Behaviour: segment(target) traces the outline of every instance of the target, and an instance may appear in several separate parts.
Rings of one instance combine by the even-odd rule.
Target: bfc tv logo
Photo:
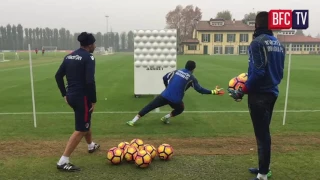
[[[269,13],[269,29],[307,29],[309,26],[309,10],[270,10]]]

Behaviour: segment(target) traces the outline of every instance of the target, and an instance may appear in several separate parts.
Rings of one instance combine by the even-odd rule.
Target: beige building
[[[196,27],[193,33],[193,38],[181,42],[181,46],[183,54],[207,54],[211,55],[226,54],[231,54],[235,55],[242,54],[247,54],[248,46],[249,46],[253,36],[255,21],[250,21],[246,22],[234,20],[211,19],[208,21],[199,21],[196,25]],[[274,31],[275,35],[279,36],[279,40],[287,46],[289,46],[288,44],[292,43],[292,52],[295,54],[314,54],[315,51],[319,51],[320,43],[320,39],[307,36],[302,36],[294,35],[294,31]]]

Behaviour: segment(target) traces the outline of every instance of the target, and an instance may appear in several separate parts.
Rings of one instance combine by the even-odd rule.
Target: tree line
[[[29,43],[33,49],[37,48],[39,49],[43,46],[55,46],[60,50],[70,50],[78,48],[79,44],[77,40],[78,33],[73,34],[65,28],[56,29],[47,28],[23,28],[21,24],[13,25],[8,24],[7,26],[0,26],[0,50],[26,50]],[[166,22],[166,28],[170,28],[177,29],[177,37],[178,45],[182,41],[193,37],[193,32],[196,26],[196,23],[202,19],[202,12],[200,8],[192,5],[188,5],[184,7],[179,5],[165,15]],[[108,34],[99,32],[95,34],[96,40],[96,45],[106,47],[104,48],[112,47],[114,51],[134,51],[134,35],[132,31],[127,32],[129,33],[124,32],[120,33],[114,32],[109,32]],[[228,10],[224,10],[216,13],[215,18],[221,18],[227,20],[233,20],[232,13]],[[254,20],[258,12],[250,12],[245,14],[242,20],[244,22],[251,20]],[[303,30],[298,30],[296,34],[299,35],[304,35]],[[320,39],[320,33],[316,36]]]
[[[44,46],[56,46],[60,50],[71,50],[75,49],[79,47],[79,43],[77,40],[77,38],[80,33],[71,33],[68,29],[64,28],[57,29],[57,28],[52,29],[47,27],[45,28],[23,28],[22,24],[14,25],[9,24],[6,26],[0,26],[0,50],[27,50],[29,43],[33,49],[40,49]],[[134,45],[134,35],[132,31],[127,32],[129,33],[124,32],[120,33],[114,32],[109,32],[108,34],[99,32],[94,35],[96,39],[96,47],[105,47],[105,49],[112,47],[114,51],[133,51]]]

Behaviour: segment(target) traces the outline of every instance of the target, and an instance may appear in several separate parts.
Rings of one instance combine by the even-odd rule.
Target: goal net
[[[41,51],[40,49],[40,53],[44,56],[54,56],[55,58],[57,51],[57,46],[42,46]],[[45,51],[42,51],[43,50]]]
[[[101,55],[108,55],[108,53],[105,49],[104,47],[96,47],[94,51],[94,54]]]
[[[6,59],[5,58],[5,54],[4,53],[0,53],[0,62],[6,62],[11,61]]]
[[[109,47],[107,51],[108,51],[108,54],[113,54],[113,48],[111,47]]]

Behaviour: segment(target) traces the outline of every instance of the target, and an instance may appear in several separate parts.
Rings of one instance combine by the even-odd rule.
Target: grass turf
[[[125,111],[125,113],[97,113],[93,115],[94,138],[103,144],[101,151],[95,155],[87,155],[84,141],[79,147],[72,158],[74,163],[84,168],[83,172],[75,174],[69,174],[56,172],[55,164],[64,149],[65,144],[74,127],[73,114],[55,114],[51,112],[72,112],[64,102],[55,83],[54,76],[64,54],[50,55],[42,57],[33,55],[35,95],[37,112],[47,112],[51,114],[38,114],[38,128],[33,128],[33,120],[31,114],[9,114],[23,112],[32,113],[29,68],[26,54],[21,53],[19,57],[25,60],[0,63],[0,83],[1,101],[3,105],[0,110],[0,135],[2,139],[1,143],[0,164],[0,179],[60,179],[64,178],[73,179],[96,179],[100,178],[115,179],[130,177],[134,179],[167,179],[171,178],[180,179],[243,179],[254,177],[247,172],[247,168],[257,164],[255,144],[251,122],[247,112],[225,112],[229,111],[247,111],[246,99],[240,103],[235,103],[228,95],[221,97],[206,95],[201,95],[191,89],[187,92],[184,100],[187,112],[178,117],[174,118],[169,126],[162,125],[159,119],[170,108],[166,107],[161,108],[160,114],[153,113],[140,120],[136,127],[129,127],[124,124],[129,120],[147,103],[154,98],[149,96],[134,99],[133,84],[133,54],[120,54],[108,56],[96,56],[96,78],[98,97],[96,112],[116,112]],[[271,126],[274,137],[274,148],[272,160],[273,179],[315,179],[320,171],[313,168],[320,166],[319,142],[320,136],[318,119],[320,112],[288,112],[286,126],[282,126],[282,112],[275,112]],[[106,151],[121,141],[129,141],[134,138],[140,138],[157,146],[161,143],[170,143],[175,149],[175,155],[172,161],[166,162],[155,160],[147,170],[140,170],[131,165],[110,166],[106,162]],[[315,56],[292,56],[292,66],[288,110],[296,111],[301,110],[318,110],[320,103],[317,93],[317,80],[319,57]],[[197,60],[197,67],[195,75],[203,87],[214,88],[216,84],[226,88],[229,80],[236,75],[247,70],[247,56],[178,56],[179,67],[183,67],[184,63],[189,59]],[[285,76],[280,87],[280,96],[274,110],[283,110],[286,79]],[[191,113],[187,111],[223,111],[214,113],[210,112]],[[309,169],[313,169],[313,173],[309,173]]]

